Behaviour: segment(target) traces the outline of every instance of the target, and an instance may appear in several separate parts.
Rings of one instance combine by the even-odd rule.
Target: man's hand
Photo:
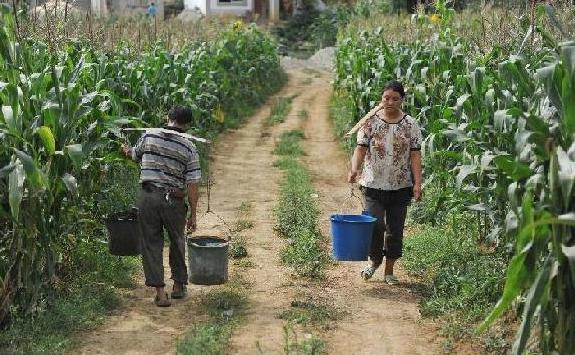
[[[132,156],[131,151],[131,147],[129,145],[123,144],[122,143],[121,148],[122,152],[126,157],[131,158]]]
[[[357,182],[357,178],[358,172],[354,170],[350,170],[350,172],[348,174],[348,183],[355,183]]]
[[[189,233],[195,232],[197,228],[196,217],[195,215],[191,215],[188,219],[186,225],[186,231]]]
[[[422,188],[421,184],[415,184],[413,187],[413,196],[416,201],[421,201],[422,197]]]

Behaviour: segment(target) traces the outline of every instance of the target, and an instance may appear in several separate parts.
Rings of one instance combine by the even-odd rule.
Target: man
[[[154,2],[151,2],[147,9],[147,15],[151,17],[155,17],[157,13],[157,8]]]
[[[182,133],[189,129],[193,118],[192,109],[176,106],[168,113],[168,125],[166,129],[174,131],[174,134],[167,132],[149,132],[144,134],[133,148],[123,145],[122,149],[125,155],[141,163],[140,181],[142,188],[138,203],[138,217],[142,233],[142,261],[147,285],[156,289],[155,305],[165,307],[172,305],[165,291],[163,262],[164,228],[168,231],[170,241],[169,262],[174,283],[171,297],[175,299],[185,297],[188,278],[185,260],[185,229],[192,233],[196,228],[196,213],[198,197],[198,185],[201,175],[198,153],[194,143],[176,133]],[[186,192],[191,212],[187,218],[187,209],[184,199]]]

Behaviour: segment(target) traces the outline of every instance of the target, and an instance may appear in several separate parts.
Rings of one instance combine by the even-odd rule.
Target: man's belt
[[[163,194],[168,195],[171,197],[181,199],[185,197],[185,194],[183,190],[174,188],[165,187],[161,187],[149,182],[143,182],[142,185],[142,189],[147,192],[155,192]]]

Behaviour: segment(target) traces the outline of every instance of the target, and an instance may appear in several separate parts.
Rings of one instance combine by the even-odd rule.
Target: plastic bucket
[[[334,258],[339,261],[360,261],[367,260],[369,252],[374,227],[377,219],[369,215],[345,215],[335,214],[330,217],[331,223],[332,249],[332,253]]]
[[[137,209],[113,214],[107,217],[104,222],[108,231],[109,237],[108,243],[110,254],[120,256],[133,256],[141,254],[141,248],[140,244],[141,234],[140,228],[137,217]]]
[[[187,240],[189,265],[189,281],[194,284],[205,285],[215,285],[225,283],[228,279],[228,256],[229,242],[221,238],[209,236],[203,237],[195,237]]]

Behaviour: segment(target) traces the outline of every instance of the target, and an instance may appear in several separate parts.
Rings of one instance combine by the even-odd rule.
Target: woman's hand
[[[421,201],[422,197],[422,188],[421,184],[415,184],[413,187],[413,196],[416,201]]]
[[[350,172],[348,174],[348,183],[356,183],[357,181],[357,177],[358,173],[357,170],[350,170]]]

